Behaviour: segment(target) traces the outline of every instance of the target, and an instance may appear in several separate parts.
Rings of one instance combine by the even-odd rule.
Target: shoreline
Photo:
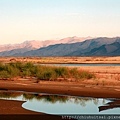
[[[30,92],[35,92],[51,94],[69,95],[74,96],[86,97],[103,98],[120,98],[120,90],[119,86],[113,85],[115,86],[107,85],[105,86],[101,85],[91,84],[91,83],[86,85],[85,81],[77,82],[64,82],[58,81],[60,82],[50,81],[40,81],[39,83],[35,83],[37,82],[33,80],[15,80],[11,81],[7,80],[0,80],[0,89],[1,91],[5,90],[9,91],[10,90]],[[22,108],[22,103],[23,105],[24,101],[19,101],[9,100],[11,101],[5,100],[0,100],[0,119],[8,120],[12,119],[13,120],[28,120],[34,120],[32,119],[38,120],[42,119],[47,120],[51,120],[49,119],[56,120],[62,120],[62,115],[60,116],[46,114],[38,112],[31,111],[26,109]],[[66,120],[68,119],[66,118],[65,118]]]
[[[114,63],[119,64],[120,62],[120,56],[112,56],[114,57],[110,56],[97,56],[81,57],[74,56],[72,57],[9,57],[5,56],[7,57],[0,57],[0,62],[8,63],[11,62],[30,62],[42,64],[49,64],[47,63],[52,64],[59,64],[57,63],[62,64],[66,63],[64,64],[70,64],[68,63],[73,64],[87,63],[85,64],[90,63],[107,63],[105,64],[110,63]]]
[[[120,98],[120,90],[119,86],[113,85],[115,86],[109,86],[111,85],[106,86],[91,84],[92,85],[87,85],[83,84],[84,82],[80,84],[77,83],[79,82],[62,82],[46,81],[40,81],[39,83],[35,83],[35,82],[31,80],[25,81],[9,81],[9,84],[8,81],[1,80],[0,83],[0,90],[13,90],[17,91],[34,92],[42,93],[53,94],[67,95],[76,96],[87,97],[104,98]]]
[[[120,99],[120,88],[117,86],[109,86],[95,85],[90,84],[85,86],[85,84],[76,82],[61,82],[45,81],[41,81],[38,83],[32,82],[35,80],[18,80],[14,81],[0,80],[0,89],[1,91],[8,90],[6,91],[12,90],[26,92],[35,92],[51,94],[69,95],[74,96],[86,97],[103,98],[116,98]],[[42,119],[47,120],[51,120],[49,119],[56,120],[62,120],[62,115],[59,116],[55,115],[51,115],[39,112],[36,112],[32,111],[22,108],[22,104],[26,101],[5,100],[0,100],[0,119],[8,120],[12,119],[13,120],[34,120],[32,119],[38,120]],[[70,118],[65,118],[66,120]]]
[[[47,120],[51,119],[54,120],[58,119],[56,120],[61,120],[62,117],[61,116],[46,114],[41,112],[37,112],[29,110],[23,108],[22,105],[24,102],[27,102],[25,101],[20,101],[12,100],[8,100],[0,99],[0,119],[3,120],[38,120],[42,119]]]

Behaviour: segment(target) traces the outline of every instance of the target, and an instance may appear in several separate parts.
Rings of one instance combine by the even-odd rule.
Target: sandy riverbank
[[[44,120],[42,119],[46,120],[50,120],[48,119],[55,120],[61,120],[61,116],[50,115],[38,112],[36,112],[24,109],[23,107],[22,109],[22,104],[26,101],[22,101],[6,100],[0,100],[0,120]]]
[[[96,81],[92,80],[88,80],[90,81],[85,80],[80,82],[63,82],[45,81],[40,81],[39,83],[35,83],[37,82],[33,80],[26,80],[20,81],[22,80],[12,81],[5,81],[1,80],[0,83],[0,90],[12,90],[21,91],[38,92],[43,93],[60,94],[68,95],[79,96],[91,97],[106,98],[120,98],[120,89],[119,84],[115,85],[117,84],[112,85],[112,83],[107,85],[102,85],[102,83],[99,83],[99,85]]]
[[[103,87],[102,85],[89,84],[85,84],[84,81],[82,83],[68,82],[53,82],[49,81],[36,83],[32,80],[23,80],[11,81],[7,81],[1,80],[0,83],[0,89],[3,90],[11,90],[22,91],[39,92],[46,93],[59,94],[81,96],[93,97],[114,98],[120,98],[120,88],[117,86],[116,85],[112,86],[108,85]],[[48,120],[50,119],[55,120],[60,120],[63,118],[60,116],[56,116],[46,115],[43,113],[39,113],[27,110],[26,111],[23,107],[22,109],[22,105],[24,101],[14,101],[0,100],[0,119],[8,120],[12,119],[13,120],[22,120],[26,119],[33,120],[33,119],[37,120],[41,119]]]
[[[120,89],[118,85],[112,85],[114,86],[108,85],[103,86],[102,84],[97,85],[95,84],[85,84],[87,83],[86,81],[76,82],[59,82],[45,81],[41,81],[38,83],[37,83],[33,80],[18,80],[10,81],[0,80],[0,90],[10,90],[21,91],[38,92],[45,93],[60,94],[78,96],[89,97],[108,98],[120,98]],[[48,120],[50,119],[55,120],[60,120],[63,118],[61,116],[47,115],[43,113],[34,112],[29,110],[24,110],[26,109],[22,108],[22,104],[26,101],[16,101],[0,100],[0,118],[6,120],[10,120],[10,118],[13,120],[22,120],[26,119],[33,120],[33,119],[37,120],[41,119]]]
[[[76,82],[59,82],[45,81],[41,81],[38,83],[37,83],[33,80],[18,80],[10,81],[0,80],[0,90],[10,90],[21,91],[38,92],[45,93],[60,94],[78,96],[89,97],[108,98],[120,98],[120,89],[118,85],[112,85],[114,86],[108,85],[103,86],[102,84],[97,85],[95,84],[85,84],[87,83],[86,81]],[[47,115],[43,113],[34,112],[29,110],[24,110],[26,109],[22,108],[22,104],[26,101],[16,101],[0,100],[0,118],[6,120],[10,120],[10,118],[13,120],[22,120],[26,119],[33,120],[33,119],[37,120],[41,119],[48,120],[50,119],[55,120],[63,119],[62,118],[61,116]]]

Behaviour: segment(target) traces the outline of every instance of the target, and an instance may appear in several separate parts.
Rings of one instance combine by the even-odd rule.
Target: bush
[[[64,77],[68,76],[68,69],[65,67],[55,67],[54,70],[58,78],[59,77]]]
[[[4,66],[4,70],[7,71],[7,72],[11,78],[18,76],[19,76],[20,70],[19,72],[19,68],[18,70],[17,68],[12,66],[9,64]]]
[[[1,62],[0,65],[0,71],[4,70],[4,66]]]
[[[5,79],[10,78],[10,76],[7,71],[3,71],[5,70],[1,71],[0,72],[0,79]]]
[[[29,62],[27,63],[16,62],[14,63],[4,64],[0,63],[0,78],[11,78],[19,76],[24,77],[36,77],[37,79],[44,80],[55,80],[59,78],[63,78],[65,79],[70,78],[74,78],[78,80],[79,79],[90,79],[95,77],[95,75],[87,71],[80,71],[76,69],[78,68],[74,68],[60,67],[47,66],[39,65],[34,65],[34,64]]]
[[[79,71],[79,78],[82,79],[88,79],[95,78],[95,75],[87,71],[81,70],[83,71]]]
[[[45,80],[53,80],[57,79],[56,73],[55,72],[53,68],[54,67],[40,66],[39,66],[37,70],[36,76],[38,79]]]

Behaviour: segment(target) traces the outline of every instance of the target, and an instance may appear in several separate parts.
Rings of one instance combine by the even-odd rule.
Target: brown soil
[[[34,112],[29,110],[27,110],[23,108],[22,109],[22,104],[25,102],[21,101],[7,100],[0,100],[0,120],[42,120],[40,119],[44,120],[42,119],[46,120],[50,120],[50,119],[54,120],[58,119],[56,120],[61,120],[62,117],[60,116],[50,115],[38,112]]]

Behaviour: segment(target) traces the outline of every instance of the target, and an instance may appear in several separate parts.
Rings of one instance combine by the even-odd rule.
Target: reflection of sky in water
[[[106,63],[108,64],[104,63],[86,63],[88,64],[84,63],[79,63],[81,64],[48,64],[47,65],[54,66],[72,66],[76,67],[83,66],[120,66],[120,64],[119,63],[115,64],[117,63]],[[45,65],[47,64],[41,64],[41,65]]]
[[[8,97],[4,98],[6,97],[0,97],[0,99],[10,100],[23,101],[24,101],[23,96],[21,95],[15,98],[11,98],[13,97],[10,98],[6,98]]]
[[[45,94],[41,96],[34,96],[34,94],[27,93],[28,96],[26,96],[22,94],[18,95],[16,94],[14,95],[13,93],[13,97],[8,95],[8,97],[6,97],[0,94],[0,99],[15,100],[23,101],[27,101],[22,104],[22,107],[26,109],[35,111],[42,112],[50,114],[119,114],[120,112],[120,108],[109,109],[99,112],[99,106],[104,106],[106,103],[111,102],[110,100],[106,99],[98,98],[100,99],[95,98],[79,97],[73,97],[67,96],[69,97],[63,96],[61,96],[54,97],[54,95],[51,96],[53,96],[52,99],[48,99],[50,95],[46,96],[48,95]],[[38,97],[38,99],[36,98]],[[30,97],[32,98],[29,98]],[[60,97],[60,100],[59,98]]]
[[[103,105],[103,99],[98,99],[98,105],[95,105],[93,101],[92,100],[90,101],[85,102],[86,105],[84,106],[79,103],[77,104],[72,101],[68,101],[65,103],[56,102],[55,104],[51,104],[49,101],[48,103],[43,101],[44,100],[38,101],[37,100],[29,101],[27,102],[22,105],[23,107],[34,111],[42,112],[52,114],[107,114],[111,113],[115,114],[119,114],[120,110],[120,109],[107,110],[105,111],[99,112],[99,111],[98,107],[102,105]],[[110,102],[107,100],[105,100],[105,102]]]

